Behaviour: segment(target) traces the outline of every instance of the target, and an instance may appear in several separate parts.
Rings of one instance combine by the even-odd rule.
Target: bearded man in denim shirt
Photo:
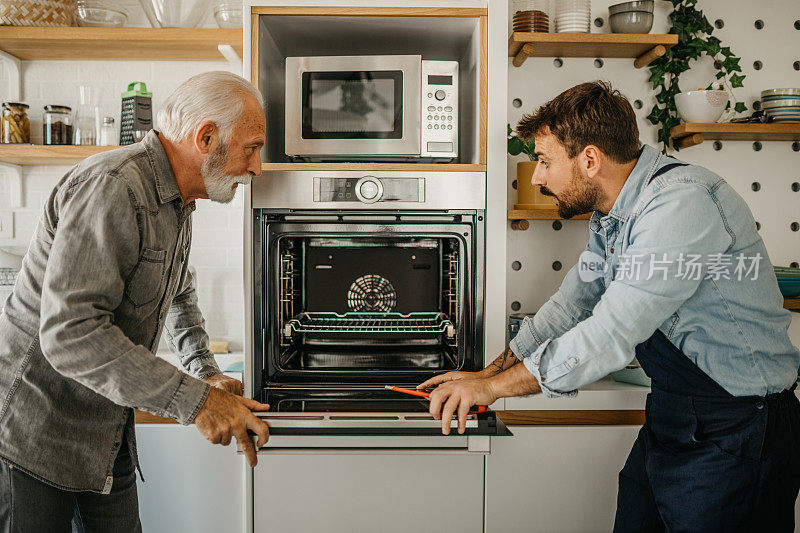
[[[794,506],[800,484],[800,404],[794,393],[800,354],[787,337],[791,316],[784,308],[774,271],[747,204],[723,179],[709,170],[664,156],[650,146],[639,148],[636,118],[628,100],[602,82],[574,86],[520,121],[517,131],[522,138],[535,138],[539,161],[532,181],[556,199],[561,218],[591,212],[589,241],[579,263],[569,271],[559,289],[532,318],[526,318],[508,350],[480,373],[451,372],[426,381],[420,389],[438,385],[431,395],[430,413],[443,420],[443,433],[449,433],[449,420],[458,411],[459,433],[463,431],[469,406],[491,403],[502,397],[543,393],[548,396],[574,396],[579,388],[627,366],[635,356],[652,381],[643,427],[620,474],[615,531],[786,531],[794,531]]]
[[[197,197],[225,203],[232,201],[238,184],[246,184],[261,171],[260,151],[266,136],[262,97],[249,81],[228,72],[208,72],[189,79],[164,101],[158,117],[161,131],[150,131],[141,142],[88,158],[65,174],[49,196],[13,292],[0,315],[0,530],[18,532],[69,531],[71,522],[78,531],[141,532],[134,468],[138,466],[134,434],[134,407],[194,425],[207,440],[227,445],[235,437],[253,466],[257,455],[246,430],[258,434],[258,446],[266,442],[269,428],[251,412],[269,407],[243,397],[240,381],[222,376],[211,352],[188,263],[191,240],[191,221]],[[178,355],[187,374],[154,355],[163,329],[172,351]]]

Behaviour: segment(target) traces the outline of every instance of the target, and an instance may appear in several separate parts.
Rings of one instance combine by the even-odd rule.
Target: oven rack
[[[455,329],[449,319],[442,313],[366,313],[350,312],[342,314],[331,312],[302,312],[285,324],[285,336],[291,336],[292,332],[299,333],[392,333],[396,334],[417,333],[433,334],[438,333],[446,333],[448,337],[455,335]]]

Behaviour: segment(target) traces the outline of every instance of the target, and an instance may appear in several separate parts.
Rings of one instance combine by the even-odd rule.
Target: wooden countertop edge
[[[599,426],[624,425],[642,425],[644,421],[644,410],[507,410],[496,412],[506,426]],[[178,424],[175,420],[136,410],[135,419],[137,424]]]

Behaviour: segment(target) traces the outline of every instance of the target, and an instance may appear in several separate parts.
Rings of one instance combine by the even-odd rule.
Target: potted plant
[[[507,150],[510,155],[516,156],[524,153],[528,157],[528,161],[518,161],[517,166],[517,202],[514,209],[531,209],[542,206],[551,207],[555,204],[552,198],[541,194],[539,187],[532,184],[532,178],[539,160],[535,153],[535,140],[531,139],[526,142],[518,136],[508,123],[507,128]]]

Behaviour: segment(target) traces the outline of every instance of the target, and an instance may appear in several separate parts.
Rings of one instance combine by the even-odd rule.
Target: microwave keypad
[[[398,201],[403,202],[424,202],[424,178],[384,178],[366,177],[362,178],[314,177],[314,202],[362,202],[366,203]],[[360,194],[366,201],[361,200],[358,195]],[[359,188],[359,194],[355,191]]]
[[[457,62],[437,61],[423,61],[422,145],[423,156],[432,157],[457,157],[458,153],[458,66]]]

